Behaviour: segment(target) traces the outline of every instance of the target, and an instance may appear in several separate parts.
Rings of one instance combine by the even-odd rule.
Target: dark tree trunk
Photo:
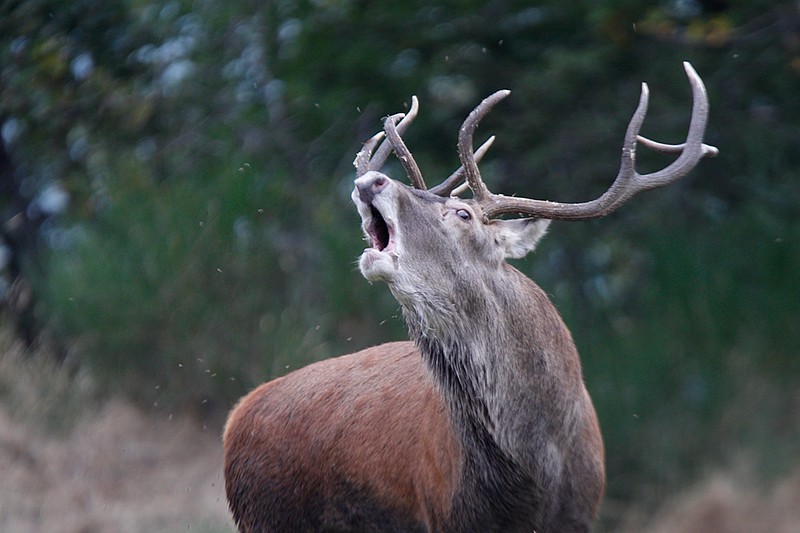
[[[41,340],[43,326],[36,312],[37,299],[30,281],[29,269],[39,268],[37,239],[41,226],[44,221],[42,215],[31,215],[31,199],[25,196],[19,171],[7,149],[4,139],[0,135],[0,248],[5,259],[0,265],[0,311],[12,321],[17,335],[25,344],[27,348],[34,348]],[[63,361],[66,351],[57,346],[52,352],[59,362]],[[6,121],[0,119],[0,126]]]

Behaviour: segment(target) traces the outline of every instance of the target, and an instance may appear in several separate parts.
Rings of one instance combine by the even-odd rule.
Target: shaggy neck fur
[[[410,333],[437,382],[453,415],[454,424],[465,451],[467,476],[486,487],[532,486],[537,493],[557,491],[562,482],[562,459],[573,435],[581,400],[571,391],[582,390],[580,366],[569,332],[541,289],[511,266],[504,265],[501,276],[493,276],[488,283],[478,280],[463,284],[449,298],[402,305]],[[557,510],[537,508],[539,497],[519,504],[535,515],[550,515]]]

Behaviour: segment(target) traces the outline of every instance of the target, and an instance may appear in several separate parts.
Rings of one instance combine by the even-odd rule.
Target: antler
[[[692,170],[703,157],[712,157],[718,154],[718,148],[702,143],[708,117],[709,105],[704,84],[688,61],[683,63],[692,89],[693,99],[693,109],[686,142],[679,145],[669,145],[655,142],[638,135],[646,114],[649,94],[647,84],[643,83],[639,104],[628,126],[623,146],[620,169],[611,187],[600,197],[589,202],[571,204],[505,196],[491,193],[482,181],[472,150],[472,137],[477,124],[494,105],[508,95],[508,91],[498,91],[484,100],[469,116],[460,130],[459,139],[459,153],[469,185],[486,218],[491,218],[506,214],[521,214],[550,219],[579,220],[605,216],[613,211],[638,192],[663,186],[679,179]],[[680,154],[674,162],[662,170],[642,175],[635,171],[635,151],[637,140],[647,147],[663,153]]]
[[[446,179],[438,185],[430,189],[431,192],[440,196],[444,196],[453,195],[457,196],[459,192],[459,186],[465,177],[465,167],[462,165]],[[496,136],[491,136],[474,152],[474,159],[477,165],[494,142]]]
[[[363,145],[362,150],[358,152],[353,163],[357,170],[357,176],[360,176],[371,170],[378,170],[383,167],[393,146],[383,143],[378,148],[373,157],[373,152],[378,144],[386,136],[385,132],[379,132],[370,139]],[[412,100],[411,107],[408,114],[399,113],[386,118],[385,124],[390,122],[398,137],[404,132],[416,117],[418,113],[419,105],[416,96],[412,96]],[[394,124],[397,120],[401,120],[398,124]]]
[[[384,130],[387,138],[393,150],[404,168],[409,179],[415,188],[424,190],[427,189],[420,170],[415,160],[400,136],[399,127],[395,125],[395,121],[400,115],[395,115],[387,118],[384,123]],[[416,104],[417,100],[414,96],[411,101]]]
[[[412,155],[400,136],[417,116],[419,107],[417,97],[412,95],[412,104],[408,114],[399,113],[387,117],[384,122],[384,131],[378,133],[364,143],[362,150],[358,152],[353,163],[357,170],[357,177],[371,170],[379,170],[385,163],[390,150],[394,151],[404,168],[413,186],[423,190],[427,189],[426,185],[418,166]],[[458,186],[464,178],[465,170],[463,165],[441,183],[429,191],[440,196],[446,196],[452,193]],[[492,136],[480,146],[474,155],[475,164],[480,161],[496,138]],[[386,137],[388,144],[380,142]],[[381,143],[377,150],[374,149]]]

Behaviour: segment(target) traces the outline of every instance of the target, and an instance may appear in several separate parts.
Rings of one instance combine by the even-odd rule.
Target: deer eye
[[[463,209],[460,209],[456,210],[456,215],[460,218],[465,221],[467,221],[471,219],[471,215],[468,210]]]

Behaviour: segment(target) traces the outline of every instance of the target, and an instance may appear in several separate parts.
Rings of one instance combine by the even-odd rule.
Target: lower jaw
[[[392,275],[397,266],[397,257],[372,249],[366,249],[359,260],[359,267],[362,274],[368,281],[388,281]]]

